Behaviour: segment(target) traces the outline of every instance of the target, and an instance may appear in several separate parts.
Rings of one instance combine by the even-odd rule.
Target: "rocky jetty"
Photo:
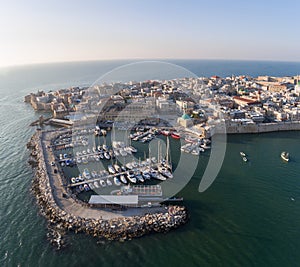
[[[145,214],[140,216],[120,217],[108,220],[100,219],[85,218],[73,215],[68,213],[59,207],[55,201],[46,168],[43,152],[41,136],[41,132],[37,131],[32,137],[27,146],[31,151],[31,158],[29,162],[32,166],[34,171],[34,178],[32,184],[32,191],[35,196],[42,215],[46,217],[49,223],[49,231],[48,236],[50,240],[58,249],[64,246],[63,234],[67,231],[73,231],[76,233],[85,233],[92,236],[109,240],[118,240],[122,241],[127,240],[147,234],[157,232],[167,232],[187,222],[188,218],[188,214],[186,208],[181,206],[170,206],[163,212]]]

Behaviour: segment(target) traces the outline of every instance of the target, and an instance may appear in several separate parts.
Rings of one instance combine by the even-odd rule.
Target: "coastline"
[[[67,231],[72,231],[76,233],[82,232],[92,236],[109,240],[117,240],[122,241],[127,240],[147,234],[157,232],[167,232],[178,227],[188,221],[188,214],[186,208],[181,206],[171,206],[168,208],[161,207],[152,209],[148,208],[137,208],[131,212],[118,213],[111,211],[97,208],[73,198],[65,189],[63,185],[62,178],[59,172],[55,173],[49,170],[49,159],[50,151],[47,149],[48,139],[54,131],[37,131],[32,137],[26,147],[31,150],[31,157],[29,162],[33,168],[34,174],[34,178],[32,184],[32,191],[41,210],[41,214],[48,220],[50,231],[48,236],[51,242],[59,249],[64,245],[64,241],[62,237]]]

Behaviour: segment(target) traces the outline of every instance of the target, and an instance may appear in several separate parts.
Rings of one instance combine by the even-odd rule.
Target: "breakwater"
[[[63,236],[68,231],[72,231],[76,233],[85,233],[92,236],[109,240],[121,240],[119,241],[129,240],[136,237],[140,237],[146,234],[157,232],[167,232],[187,222],[188,218],[188,214],[186,208],[181,206],[170,206],[166,208],[162,208],[159,212],[148,213],[136,216],[128,216],[118,217],[116,213],[112,219],[103,219],[100,210],[98,218],[80,216],[77,214],[73,214],[58,203],[56,192],[57,190],[53,188],[54,184],[50,179],[44,156],[45,147],[42,139],[43,135],[41,131],[37,131],[32,137],[27,146],[31,151],[31,155],[29,162],[34,171],[34,176],[32,184],[32,191],[35,196],[42,215],[46,217],[49,223],[49,231],[48,236],[51,242],[59,249],[65,245]],[[93,209],[89,204],[81,203],[69,195],[67,200],[73,204],[80,205],[82,209]]]

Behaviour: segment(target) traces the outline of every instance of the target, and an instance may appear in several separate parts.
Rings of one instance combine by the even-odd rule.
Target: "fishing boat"
[[[172,132],[171,135],[172,138],[175,139],[179,139],[182,137],[178,134],[180,133]]]
[[[281,157],[284,161],[288,162],[289,160],[289,153],[284,151],[281,153]]]

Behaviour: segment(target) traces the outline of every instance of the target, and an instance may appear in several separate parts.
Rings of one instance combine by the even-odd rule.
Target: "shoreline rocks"
[[[31,190],[35,197],[41,213],[49,221],[49,230],[48,237],[53,245],[58,249],[62,248],[65,244],[63,236],[68,231],[72,231],[76,233],[84,233],[92,236],[109,240],[117,240],[121,241],[128,240],[148,234],[158,232],[165,233],[186,223],[188,219],[188,213],[185,207],[181,206],[171,206],[163,212],[150,213],[139,216],[123,217],[114,218],[109,220],[88,218],[84,218],[70,214],[60,208],[55,201],[49,179],[44,159],[42,144],[42,136],[39,130],[32,137],[26,147],[31,150],[31,157],[28,163],[32,166],[34,174]],[[76,202],[82,204],[79,200],[71,198]]]

